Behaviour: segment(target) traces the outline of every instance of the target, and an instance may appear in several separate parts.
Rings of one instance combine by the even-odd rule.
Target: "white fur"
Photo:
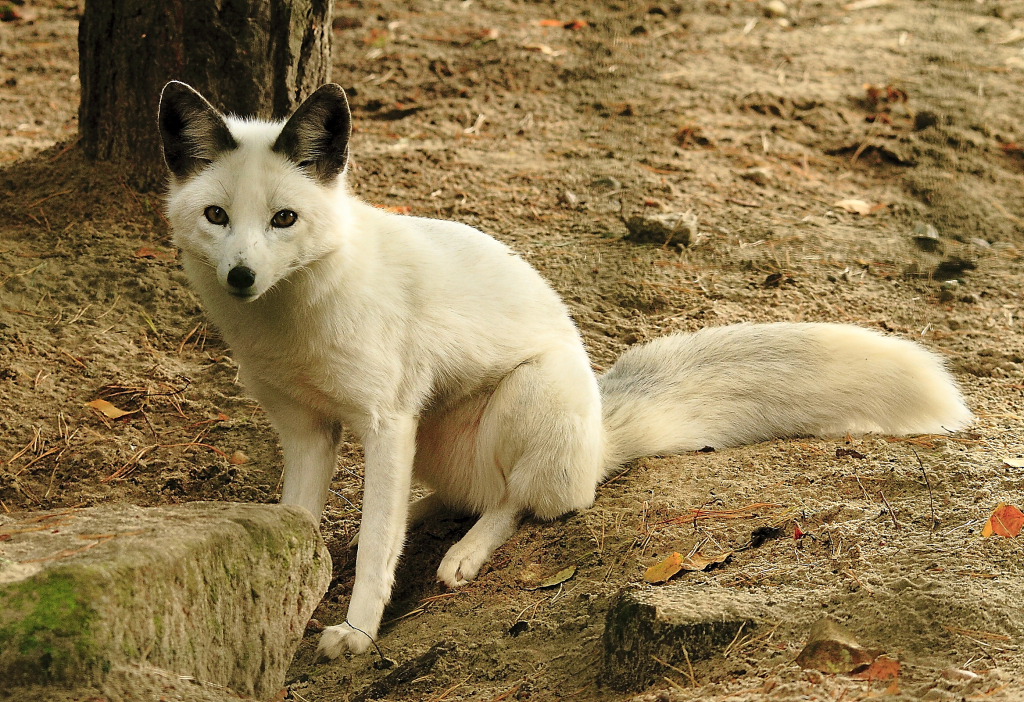
[[[365,446],[365,493],[355,581],[346,623],[326,629],[319,651],[332,659],[345,650],[363,652],[377,633],[405,536],[411,481],[416,478],[436,491],[413,509],[419,520],[442,507],[482,516],[442,560],[437,576],[452,588],[468,582],[528,513],[546,519],[591,505],[600,479],[624,460],[641,455],[728,446],[780,436],[875,431],[890,433],[940,432],[960,428],[972,419],[942,361],[917,345],[850,326],[801,324],[741,325],[667,337],[630,350],[600,381],[594,376],[578,332],[559,298],[532,268],[504,245],[463,224],[394,215],[366,205],[348,194],[342,177],[331,187],[316,182],[270,148],[282,125],[227,119],[238,145],[191,178],[172,184],[167,208],[186,271],[233,351],[245,386],[261,403],[279,434],[285,457],[282,502],[301,505],[319,517],[334,471],[341,424],[356,432]],[[228,294],[226,272],[239,264],[256,272],[256,298],[246,302]],[[210,205],[222,206],[231,218],[227,228],[209,224],[202,213]],[[280,208],[299,213],[295,226],[275,230],[268,222]]]

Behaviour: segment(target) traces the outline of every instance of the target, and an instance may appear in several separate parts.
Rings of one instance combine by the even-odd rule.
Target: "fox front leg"
[[[317,654],[320,658],[334,659],[346,650],[356,653],[365,652],[376,638],[384,608],[390,598],[395,572],[405,537],[415,444],[417,422],[411,415],[378,420],[376,427],[364,434],[364,447],[366,458],[364,491],[359,543],[356,560],[356,575],[346,621],[342,624],[328,627],[321,636]]]
[[[258,399],[278,434],[284,455],[284,466],[281,503],[298,505],[308,510],[319,524],[337,463],[337,453],[342,431],[340,423],[317,414],[286,396],[252,378],[243,376],[243,382]]]

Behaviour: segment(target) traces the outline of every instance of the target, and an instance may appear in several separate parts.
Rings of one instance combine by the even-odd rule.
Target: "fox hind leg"
[[[591,505],[601,472],[604,448],[599,393],[583,349],[565,346],[521,365],[504,378],[494,391],[481,418],[476,439],[475,465],[471,479],[503,481],[499,499],[489,504],[466,505],[482,515],[466,535],[448,551],[438,570],[438,578],[453,588],[470,582],[497,549],[513,534],[526,513],[546,520]]]

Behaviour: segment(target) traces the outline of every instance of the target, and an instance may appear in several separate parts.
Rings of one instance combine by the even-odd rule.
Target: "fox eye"
[[[285,209],[277,212],[273,217],[271,221],[272,226],[279,228],[286,228],[291,226],[296,222],[298,215],[293,211]]]
[[[209,206],[205,209],[204,214],[207,220],[214,225],[223,226],[227,225],[229,219],[225,210],[218,206]]]

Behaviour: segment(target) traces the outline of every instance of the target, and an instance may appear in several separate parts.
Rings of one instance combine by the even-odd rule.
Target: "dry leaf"
[[[93,408],[99,411],[105,416],[111,419],[116,419],[126,415],[133,414],[134,412],[125,411],[118,408],[106,400],[101,399],[97,399],[84,404],[89,407]]]
[[[550,569],[540,564],[531,564],[524,567],[517,578],[523,589],[534,590],[546,588],[561,584],[571,578],[576,573],[576,566],[570,566],[560,570],[552,575],[548,575]]]
[[[168,261],[173,261],[176,257],[176,253],[172,251],[160,251],[149,247],[143,246],[134,252],[134,255],[139,258],[147,258]]]
[[[245,453],[240,450],[235,450],[228,458],[228,462],[233,465],[239,465],[244,464],[248,462],[248,457]]]
[[[1010,457],[1002,457],[1001,459],[1003,463],[1010,467],[1019,468],[1024,468],[1024,459],[1020,458]]]
[[[982,536],[986,538],[995,535],[1011,538],[1016,537],[1024,526],[1024,514],[1016,506],[1000,504],[993,512],[983,528]]]
[[[648,568],[645,572],[644,581],[653,584],[657,584],[666,582],[681,570],[683,557],[680,553],[674,552],[660,562]]]
[[[563,22],[559,20],[555,19],[544,19],[537,22],[538,25],[544,27],[563,27]]]
[[[680,553],[674,552],[658,563],[645,570],[644,581],[653,584],[658,584],[666,582],[680,571],[696,572],[705,570],[715,565],[723,563],[734,553],[730,551],[714,556],[705,556],[699,552],[684,558]]]
[[[880,655],[865,669],[856,673],[852,677],[859,679],[872,681],[881,680],[888,680],[898,678],[900,670],[900,661],[891,659],[884,655]]]
[[[538,51],[543,54],[555,57],[560,56],[566,53],[565,50],[555,50],[546,44],[536,43],[531,43],[529,44],[524,44],[522,48],[533,51]]]
[[[873,210],[873,206],[869,203],[865,201],[857,199],[845,199],[837,202],[833,205],[852,213],[856,213],[862,215],[866,215],[871,214]]]
[[[217,416],[218,421],[229,421],[230,419],[231,418],[227,415],[221,412],[219,412]]]
[[[843,6],[843,9],[847,11],[854,11],[878,7],[890,4],[894,0],[857,0]]]
[[[538,586],[538,589],[552,587],[562,583],[573,577],[576,571],[576,566],[570,566],[559,571],[555,574],[541,581]]]
[[[796,659],[796,663],[806,669],[812,669],[831,674],[841,673],[846,674],[870,664],[879,656],[880,651],[863,648],[846,628],[834,620],[826,617],[814,624],[809,634],[807,643]]]

